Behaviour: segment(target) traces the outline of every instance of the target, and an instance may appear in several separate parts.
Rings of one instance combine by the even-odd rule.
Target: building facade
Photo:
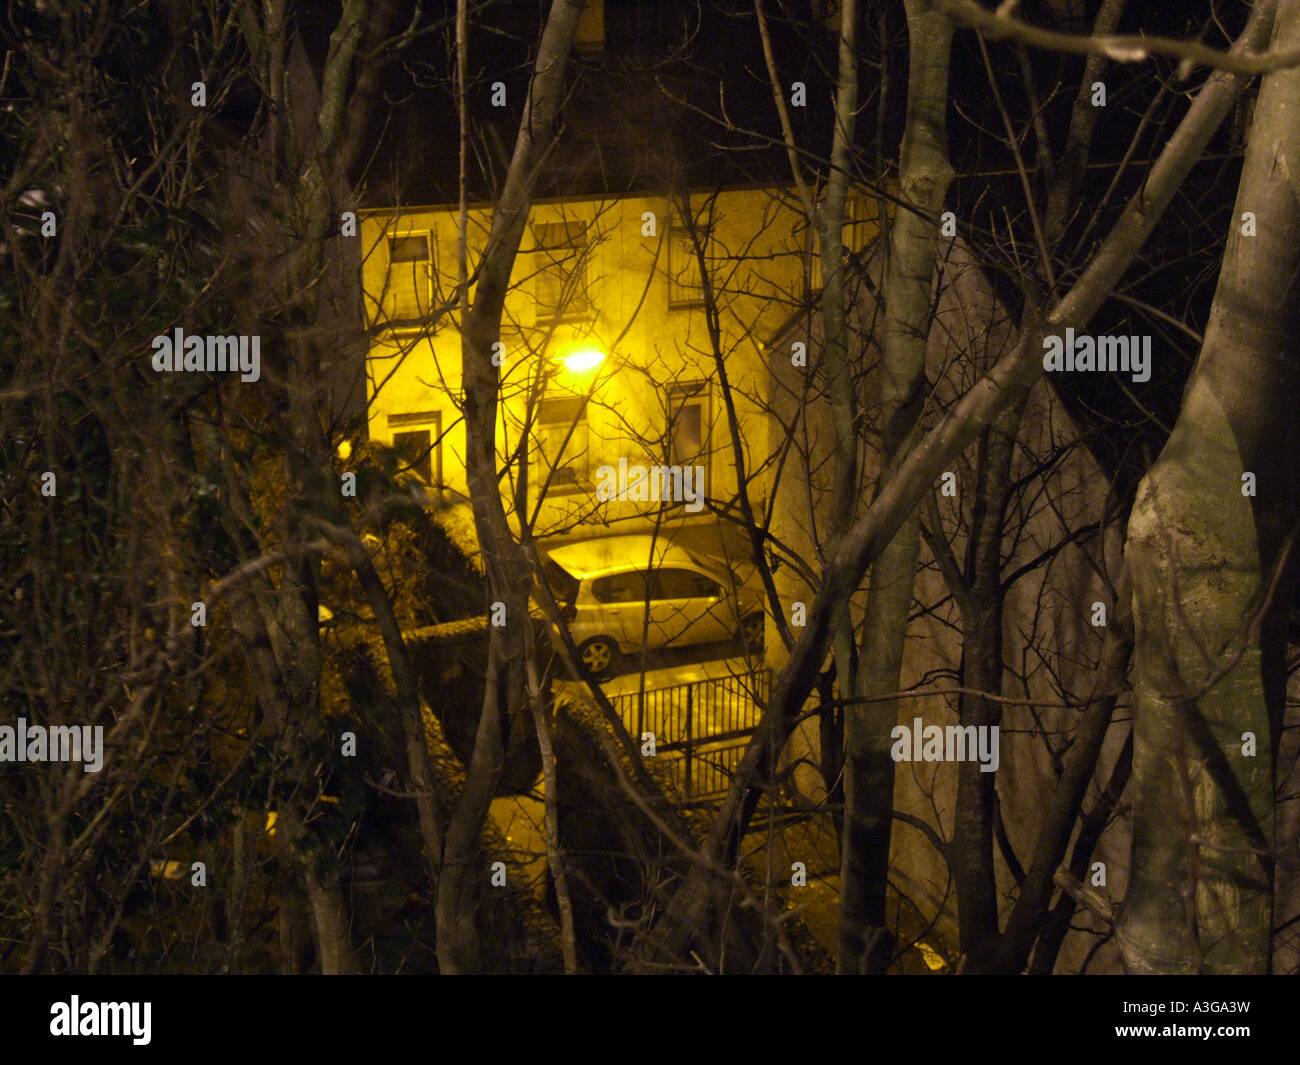
[[[502,380],[498,444],[507,508],[538,537],[593,535],[716,522],[718,513],[734,509],[738,486],[737,443],[752,501],[762,506],[770,477],[768,340],[820,283],[812,233],[788,189],[751,187],[714,190],[676,199],[647,195],[563,199],[535,203],[515,265],[497,352]],[[429,500],[452,506],[466,502],[465,439],[461,411],[461,337],[457,302],[458,208],[448,206],[368,210],[360,215],[366,311],[371,340],[367,364],[368,429],[372,441],[392,446]],[[477,206],[468,212],[468,260],[471,270],[486,240],[491,210]],[[866,222],[856,221],[850,239],[866,240]],[[856,202],[854,219],[866,217]]]

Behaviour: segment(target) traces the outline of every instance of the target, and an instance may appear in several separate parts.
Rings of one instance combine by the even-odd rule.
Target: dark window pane
[[[641,602],[645,601],[647,590],[644,572],[639,571],[631,571],[624,573],[613,574],[593,580],[592,588],[593,597],[599,602],[611,604]]]
[[[654,572],[654,599],[663,599],[711,598],[720,594],[721,588],[716,582],[704,575],[685,569],[664,568]]]
[[[389,239],[390,255],[390,261],[394,263],[405,262],[415,262],[424,263],[429,259],[427,234],[418,234],[401,237],[393,237]]]
[[[402,458],[405,466],[418,475],[425,485],[433,484],[432,467],[432,445],[430,430],[416,430],[393,433],[393,447]]]
[[[535,452],[536,472],[533,482],[539,490],[543,484],[547,484],[547,490],[562,492],[579,490],[586,484],[588,473],[589,436],[584,405],[581,396],[542,400],[538,409],[538,422],[535,432],[537,447]]]
[[[671,463],[675,465],[693,464],[703,449],[703,404],[697,401],[685,404],[676,410],[672,430],[671,453]]]
[[[708,436],[710,431],[709,392],[707,382],[678,383],[669,387],[666,393],[670,462],[674,465],[708,465]]]
[[[533,228],[536,240],[533,284],[537,313],[543,317],[585,312],[587,308],[584,261],[586,245],[586,222],[581,222],[542,223]]]
[[[409,318],[421,316],[429,309],[429,246],[427,233],[407,236],[389,238],[389,268],[388,291],[390,316],[397,318]]]

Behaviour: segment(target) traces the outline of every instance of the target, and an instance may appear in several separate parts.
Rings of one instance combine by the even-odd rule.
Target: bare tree
[[[1077,280],[1057,295],[1059,272],[1040,238],[1043,283],[1026,277],[1023,327],[988,373],[951,407],[942,421],[910,445],[870,507],[856,520],[822,570],[816,596],[808,609],[808,627],[798,642],[706,848],[705,855],[724,862],[735,853],[753,805],[755,790],[789,735],[835,636],[837,612],[936,478],[970,442],[1007,412],[1009,422],[997,430],[1004,452],[1017,420],[1013,413],[1042,369],[1042,337],[1068,324],[1081,329],[1113,289],[1244,84],[1244,78],[1217,72],[1206,81],[1146,182],[1096,253],[1076,274]],[[959,905],[972,923],[964,941],[970,951],[996,930],[996,911],[990,897],[994,814],[987,783],[975,776],[966,795],[966,811],[974,820],[963,832],[966,854],[976,860]],[[667,941],[684,945],[709,906],[709,876],[702,864],[666,918],[671,932]],[[981,582],[993,581],[1003,503],[986,509],[990,525],[975,538],[989,553]],[[1235,55],[1261,46],[1274,12],[1260,6],[1232,50]],[[1072,124],[1073,152],[1086,151],[1089,123],[1081,118]],[[967,712],[986,724],[996,716],[978,697]],[[998,660],[996,646],[973,648],[971,661]],[[1063,170],[1059,181],[1077,181],[1077,163]],[[995,614],[982,631],[996,633]],[[1067,194],[1056,193],[1056,204],[1071,202]],[[996,674],[979,678],[996,687]],[[970,688],[975,693],[988,690],[981,683]]]
[[[1294,122],[1289,119],[1300,99],[1300,75],[1294,67],[1266,73],[1261,86],[1214,303],[1177,422],[1162,453],[1143,479],[1129,526],[1126,557],[1132,574],[1135,630],[1134,838],[1129,886],[1117,928],[1129,972],[1267,972],[1271,958],[1274,854],[1273,768],[1283,716],[1284,607],[1292,577],[1290,555],[1297,519],[1290,456],[1294,431],[1286,414],[1298,387],[1291,350],[1297,333],[1297,198],[1290,164],[1300,150]],[[1279,5],[1269,51],[1287,55],[1300,41],[1300,5],[1285,1]]]

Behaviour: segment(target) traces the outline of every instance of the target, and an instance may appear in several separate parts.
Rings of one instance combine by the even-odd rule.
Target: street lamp
[[[557,360],[562,363],[565,369],[574,373],[583,373],[594,370],[605,360],[605,353],[594,347],[584,346],[575,349]]]

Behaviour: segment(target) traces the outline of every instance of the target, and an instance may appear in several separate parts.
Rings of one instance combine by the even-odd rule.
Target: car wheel
[[[605,637],[595,637],[585,641],[578,649],[579,667],[585,678],[593,679],[603,679],[612,673],[617,662],[618,656],[617,648],[611,640]]]
[[[745,647],[750,651],[761,652],[764,646],[765,618],[764,613],[756,612],[745,617],[742,622],[740,637]]]

